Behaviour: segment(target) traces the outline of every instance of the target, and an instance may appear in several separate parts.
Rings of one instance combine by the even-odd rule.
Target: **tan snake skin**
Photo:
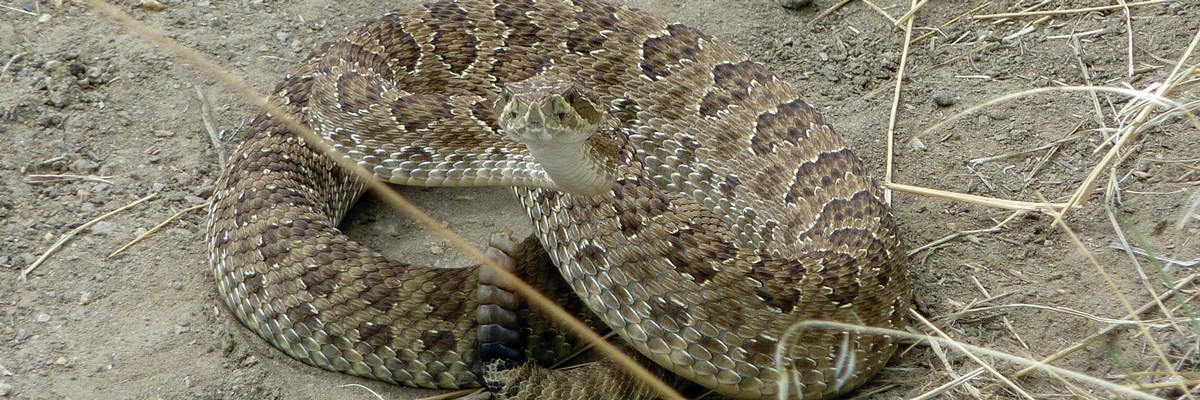
[[[895,341],[884,337],[813,329],[780,343],[788,326],[803,320],[828,320],[902,329],[910,300],[905,253],[880,191],[859,160],[817,112],[765,68],[699,31],[626,8],[588,0],[498,1],[439,1],[384,16],[321,48],[275,91],[273,99],[351,158],[392,183],[431,186],[515,185],[548,258],[531,241],[532,254],[515,254],[517,273],[583,316],[585,306],[640,354],[678,375],[732,398],[776,398],[780,378],[787,380],[792,398],[832,398],[856,388],[881,368],[895,350]],[[213,195],[207,241],[220,296],[246,326],[293,357],[322,368],[407,385],[442,388],[478,387],[484,367],[477,350],[478,269],[434,269],[391,261],[343,236],[336,227],[364,186],[267,115],[255,118]],[[498,132],[493,106],[503,86],[544,75],[567,76],[607,108],[617,127],[607,133],[614,140],[617,180],[606,193],[588,196],[559,192],[525,146]],[[532,359],[552,361],[573,346],[549,320],[525,309],[521,313]],[[577,377],[559,378],[548,372],[546,385],[574,385],[596,397],[607,397]],[[777,347],[784,351],[781,366],[773,360]]]

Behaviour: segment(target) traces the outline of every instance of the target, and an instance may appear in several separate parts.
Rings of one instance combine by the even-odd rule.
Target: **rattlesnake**
[[[441,1],[384,16],[323,47],[277,88],[271,100],[319,133],[346,156],[392,183],[433,186],[513,185],[534,224],[534,236],[515,257],[517,273],[582,315],[585,307],[642,355],[673,373],[733,398],[772,398],[780,379],[789,379],[792,393],[807,399],[837,396],[858,386],[882,367],[895,349],[895,341],[881,336],[812,329],[781,342],[782,334],[797,321],[819,319],[893,328],[902,327],[910,299],[904,251],[877,185],[820,114],[762,66],[699,31],[626,8],[592,0],[484,1]],[[484,368],[477,338],[477,269],[429,269],[390,261],[340,234],[336,226],[365,186],[267,114],[256,117],[213,193],[207,239],[220,296],[243,323],[294,358],[331,370],[413,386],[451,388],[479,386]],[[569,185],[574,179],[538,162],[548,154],[502,134],[495,114],[515,103],[502,89],[534,82],[571,86],[555,99],[593,101],[604,113],[593,117],[602,128],[575,157],[609,169],[605,188],[592,197]],[[520,310],[532,358],[540,362],[562,356],[572,346],[543,315]],[[549,113],[545,121],[560,121],[572,115]],[[586,106],[544,111],[586,112]],[[781,365],[773,359],[779,345],[784,351]],[[573,380],[546,385],[592,385]]]

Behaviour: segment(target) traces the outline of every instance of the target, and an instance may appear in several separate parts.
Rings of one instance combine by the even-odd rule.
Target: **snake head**
[[[509,137],[528,146],[552,146],[556,144],[580,144],[596,133],[601,123],[604,110],[597,102],[585,95],[575,82],[569,79],[548,74],[544,74],[506,85],[496,101],[494,111],[499,125]]]

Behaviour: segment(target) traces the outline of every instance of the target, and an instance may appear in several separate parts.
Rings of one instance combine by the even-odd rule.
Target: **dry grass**
[[[985,300],[971,303],[954,315],[933,316],[933,323],[916,313],[913,318],[922,323],[913,329],[924,333],[888,331],[817,321],[798,323],[794,329],[833,328],[891,335],[932,348],[945,379],[908,383],[931,388],[915,398],[953,397],[988,398],[1002,397],[1041,398],[1046,393],[1032,393],[1022,386],[1022,379],[1035,370],[1061,383],[1055,396],[1087,398],[1127,397],[1132,398],[1159,398],[1163,396],[1192,399],[1200,386],[1200,376],[1185,369],[1195,367],[1199,326],[1195,311],[1197,274],[1171,280],[1161,258],[1149,257],[1153,269],[1140,275],[1151,300],[1136,308],[1067,222],[1076,210],[1103,210],[1113,229],[1112,238],[1090,231],[1091,239],[1122,243],[1129,252],[1130,263],[1142,269],[1133,247],[1155,248],[1134,237],[1139,246],[1132,246],[1124,234],[1131,230],[1117,217],[1122,179],[1132,172],[1129,164],[1134,147],[1156,128],[1183,119],[1200,133],[1200,123],[1195,114],[1200,102],[1185,99],[1200,81],[1192,54],[1200,38],[1198,30],[1185,53],[1170,62],[1170,73],[1143,88],[1089,85],[1038,88],[1011,94],[973,106],[924,130],[935,133],[945,124],[988,107],[1028,96],[1057,92],[1086,95],[1092,100],[1089,112],[1117,126],[1102,130],[1106,135],[1085,178],[1076,184],[1066,201],[1051,203],[1039,198],[1020,200],[994,198],[893,182],[894,146],[903,88],[911,45],[933,37],[939,27],[921,27],[921,7],[937,7],[937,3],[913,2],[907,10],[886,10],[867,0],[861,2],[901,29],[903,47],[892,99],[892,111],[886,134],[888,145],[886,187],[899,192],[942,199],[974,206],[1017,211],[990,229],[960,231],[914,250],[915,255],[961,240],[1004,231],[1015,217],[1035,212],[1047,216],[1047,223],[1068,238],[1110,287],[1105,289],[1121,303],[1120,318],[1098,316],[1061,307],[1019,303],[986,305],[1003,297],[989,295],[982,285],[978,286]],[[956,319],[1013,307],[1043,309],[1108,325],[1093,335],[1074,342],[1039,361],[967,344],[941,329]],[[1155,368],[1116,376],[1097,377],[1050,365],[1070,354],[1095,346],[1119,327],[1133,327],[1134,334],[1121,338],[1125,346],[1144,346],[1156,361]],[[997,21],[1000,27],[1014,30],[1006,39],[1027,35],[1052,17],[1120,9],[1128,27],[1131,9],[1163,4],[1172,0],[1156,0],[1068,10],[1039,9],[1049,2],[1002,14],[976,14],[993,3],[985,1],[943,24],[942,28],[967,19]],[[190,50],[140,24],[104,2],[93,0],[89,4],[216,78],[224,87],[238,92],[248,102],[268,110],[272,107],[238,80]],[[402,210],[482,264],[504,275],[487,257],[380,183],[372,189],[390,204]],[[1073,142],[1078,136],[1066,131],[1061,140],[1029,146],[1032,150],[967,161],[978,163],[1045,152],[1044,163],[1059,147]],[[530,302],[570,322],[574,329],[587,329],[526,285],[521,294]],[[1200,220],[1200,188],[1196,188],[1191,202],[1178,219],[1176,230]],[[582,335],[599,342],[599,348],[624,363],[650,382],[649,375],[589,330]],[[1183,191],[1199,184],[1190,177],[1200,170],[1200,158],[1175,161],[1194,172],[1173,179]],[[1191,343],[1187,354],[1173,359],[1162,348],[1168,339]],[[1126,96],[1119,109],[1102,105],[1099,92]],[[315,146],[330,150],[300,123],[292,126]],[[822,12],[812,23],[853,4],[853,0],[845,0]],[[374,182],[369,173],[348,162],[344,166]],[[679,396],[660,382],[656,387],[666,398]],[[991,48],[983,45],[963,52],[962,58]],[[1128,57],[1129,75],[1135,74],[1132,45]],[[947,358],[949,348],[970,361]],[[971,372],[961,373],[953,370],[972,363]],[[1099,396],[1079,385],[1110,393]],[[1097,193],[1103,196],[1099,204],[1090,201]],[[1076,41],[1086,33],[1063,37]],[[909,137],[909,141],[919,141],[923,133]],[[913,37],[919,28],[930,32]],[[1158,317],[1142,319],[1150,311]],[[868,389],[863,398],[877,394]],[[959,60],[956,56],[938,66]],[[1007,328],[1019,337],[1010,324]]]

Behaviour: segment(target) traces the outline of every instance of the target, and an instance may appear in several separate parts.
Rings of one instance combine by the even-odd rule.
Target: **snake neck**
[[[617,165],[619,161],[620,140],[614,135],[598,132],[582,142],[553,142],[527,143],[529,152],[540,165],[552,182],[551,188],[559,191],[579,195],[595,195],[609,192],[617,178]]]

